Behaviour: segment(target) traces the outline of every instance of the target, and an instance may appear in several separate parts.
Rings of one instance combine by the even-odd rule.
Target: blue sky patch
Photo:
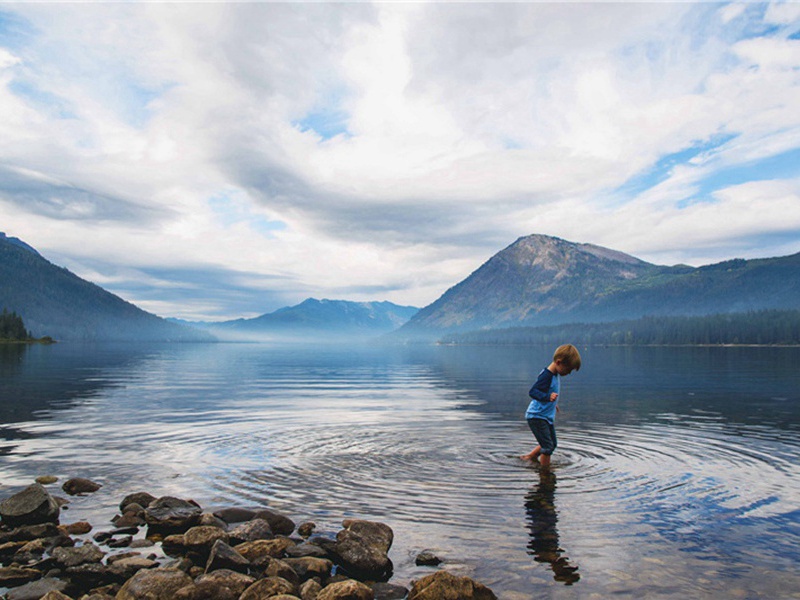
[[[313,131],[319,135],[324,141],[340,135],[350,136],[348,125],[349,115],[342,105],[344,96],[343,92],[334,92],[324,96],[324,101],[316,106],[302,118],[291,123],[302,132]]]
[[[632,197],[656,186],[669,178],[676,166],[688,163],[693,159],[705,153],[709,153],[725,144],[737,136],[733,134],[721,134],[703,142],[698,142],[682,150],[665,156],[660,159],[650,168],[632,177],[621,186],[615,190],[615,194],[620,194],[626,197]]]
[[[227,227],[244,222],[254,231],[268,237],[275,231],[285,230],[287,226],[285,222],[277,220],[270,220],[262,215],[256,214],[251,211],[245,200],[238,198],[238,192],[223,192],[209,199],[208,203],[218,219],[220,225]]]

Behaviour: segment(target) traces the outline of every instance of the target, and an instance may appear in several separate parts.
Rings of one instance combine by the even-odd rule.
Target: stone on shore
[[[67,582],[51,577],[46,577],[13,589],[8,592],[5,597],[8,600],[40,600],[48,593],[54,591],[63,592],[67,586]]]
[[[5,525],[12,527],[23,525],[32,525],[50,522],[58,522],[60,511],[58,503],[41,484],[35,483],[0,503],[0,517]]]
[[[82,478],[71,478],[62,485],[62,489],[69,495],[75,495],[92,493],[98,490],[102,487],[101,485],[88,479]]]
[[[35,478],[35,482],[43,485],[47,485],[55,483],[58,481],[58,477],[50,475],[46,475],[44,476],[40,476]]]
[[[213,515],[218,518],[229,524],[250,521],[255,517],[256,511],[251,509],[236,507],[230,507],[215,511]]]
[[[229,531],[230,540],[231,544],[236,545],[242,543],[263,539],[267,540],[274,538],[273,532],[267,520],[256,518],[240,524],[233,529]]]
[[[239,600],[262,600],[283,594],[297,596],[298,590],[297,586],[282,578],[278,577],[268,577],[257,581],[246,589],[242,594]]]
[[[289,535],[294,531],[295,527],[294,521],[284,515],[268,509],[261,509],[255,512],[253,519],[262,519],[266,521],[275,535]]]
[[[217,540],[213,545],[206,564],[205,571],[207,573],[221,569],[226,569],[246,574],[249,568],[250,562],[247,557],[241,554],[222,540]]]
[[[322,580],[326,580],[330,575],[333,568],[333,564],[330,560],[312,557],[303,557],[301,558],[287,558],[283,561],[297,573],[301,582],[316,577]]]
[[[217,586],[227,588],[233,591],[237,598],[251,585],[255,582],[255,578],[229,569],[220,569],[200,576],[196,581],[197,584],[212,583]]]
[[[204,559],[208,557],[215,543],[220,540],[227,544],[230,540],[229,535],[224,531],[216,527],[210,526],[195,526],[188,530],[183,536],[183,541],[187,550],[201,555]]]
[[[495,594],[486,586],[467,577],[459,577],[445,571],[439,571],[413,582],[407,600],[497,600]]]
[[[251,562],[254,562],[259,559],[264,557],[281,558],[285,555],[286,549],[296,544],[291,539],[282,537],[271,540],[258,540],[237,545],[233,548],[240,554]]]
[[[409,590],[403,586],[384,582],[378,582],[370,585],[373,591],[376,600],[404,600],[407,596]]]
[[[68,596],[61,592],[56,590],[52,590],[43,596],[40,600],[73,600]]]
[[[346,520],[343,524],[346,528],[337,533],[336,542],[320,540],[319,543],[334,556],[336,562],[344,568],[346,572],[352,576],[365,579],[386,580],[391,576],[393,569],[392,561],[388,558],[388,553],[393,541],[393,532],[390,527],[382,523],[359,520]]]
[[[198,523],[203,510],[194,503],[174,497],[165,496],[151,502],[145,510],[145,521],[150,528],[157,531],[167,531],[183,533]]]
[[[331,584],[322,589],[315,600],[374,600],[374,594],[371,588],[364,584],[355,580],[347,580]]]
[[[140,570],[122,586],[116,596],[116,600],[172,600],[178,590],[192,584],[191,578],[185,573],[179,570],[158,568],[149,570]]]
[[[35,569],[20,567],[10,566],[0,568],[0,587],[9,587],[18,586],[23,584],[40,578],[42,573]]]
[[[78,547],[58,547],[53,550],[52,555],[55,561],[60,565],[64,567],[72,567],[86,563],[99,563],[106,554],[100,548],[90,542]]]

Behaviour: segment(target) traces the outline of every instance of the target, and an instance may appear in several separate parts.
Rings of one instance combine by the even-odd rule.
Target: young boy
[[[528,424],[536,439],[538,444],[530,453],[519,457],[524,460],[538,460],[544,468],[549,468],[552,454],[558,444],[554,425],[555,415],[558,410],[557,401],[560,391],[560,378],[580,369],[581,363],[581,358],[577,348],[569,343],[556,348],[551,364],[540,373],[536,382],[530,390],[529,395],[532,399],[526,412],[526,417]]]

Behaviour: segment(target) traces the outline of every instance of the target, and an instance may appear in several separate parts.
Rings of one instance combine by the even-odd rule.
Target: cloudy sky
[[[51,260],[159,315],[214,320],[261,314],[314,297],[427,305],[521,235],[540,233],[611,247],[659,264],[706,264],[735,257],[766,257],[800,252],[800,3],[413,3],[0,3],[0,230],[26,241]]]

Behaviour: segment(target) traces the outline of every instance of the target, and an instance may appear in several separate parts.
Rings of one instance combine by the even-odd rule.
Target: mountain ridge
[[[522,237],[493,256],[466,278],[446,291],[440,298],[422,309],[395,334],[400,337],[435,337],[442,334],[492,328],[550,325],[580,321],[599,322],[653,315],[698,315],[764,309],[800,308],[800,254],[767,259],[735,259],[701,267],[656,265],[618,251],[591,244],[580,244],[549,236],[534,234]]]

